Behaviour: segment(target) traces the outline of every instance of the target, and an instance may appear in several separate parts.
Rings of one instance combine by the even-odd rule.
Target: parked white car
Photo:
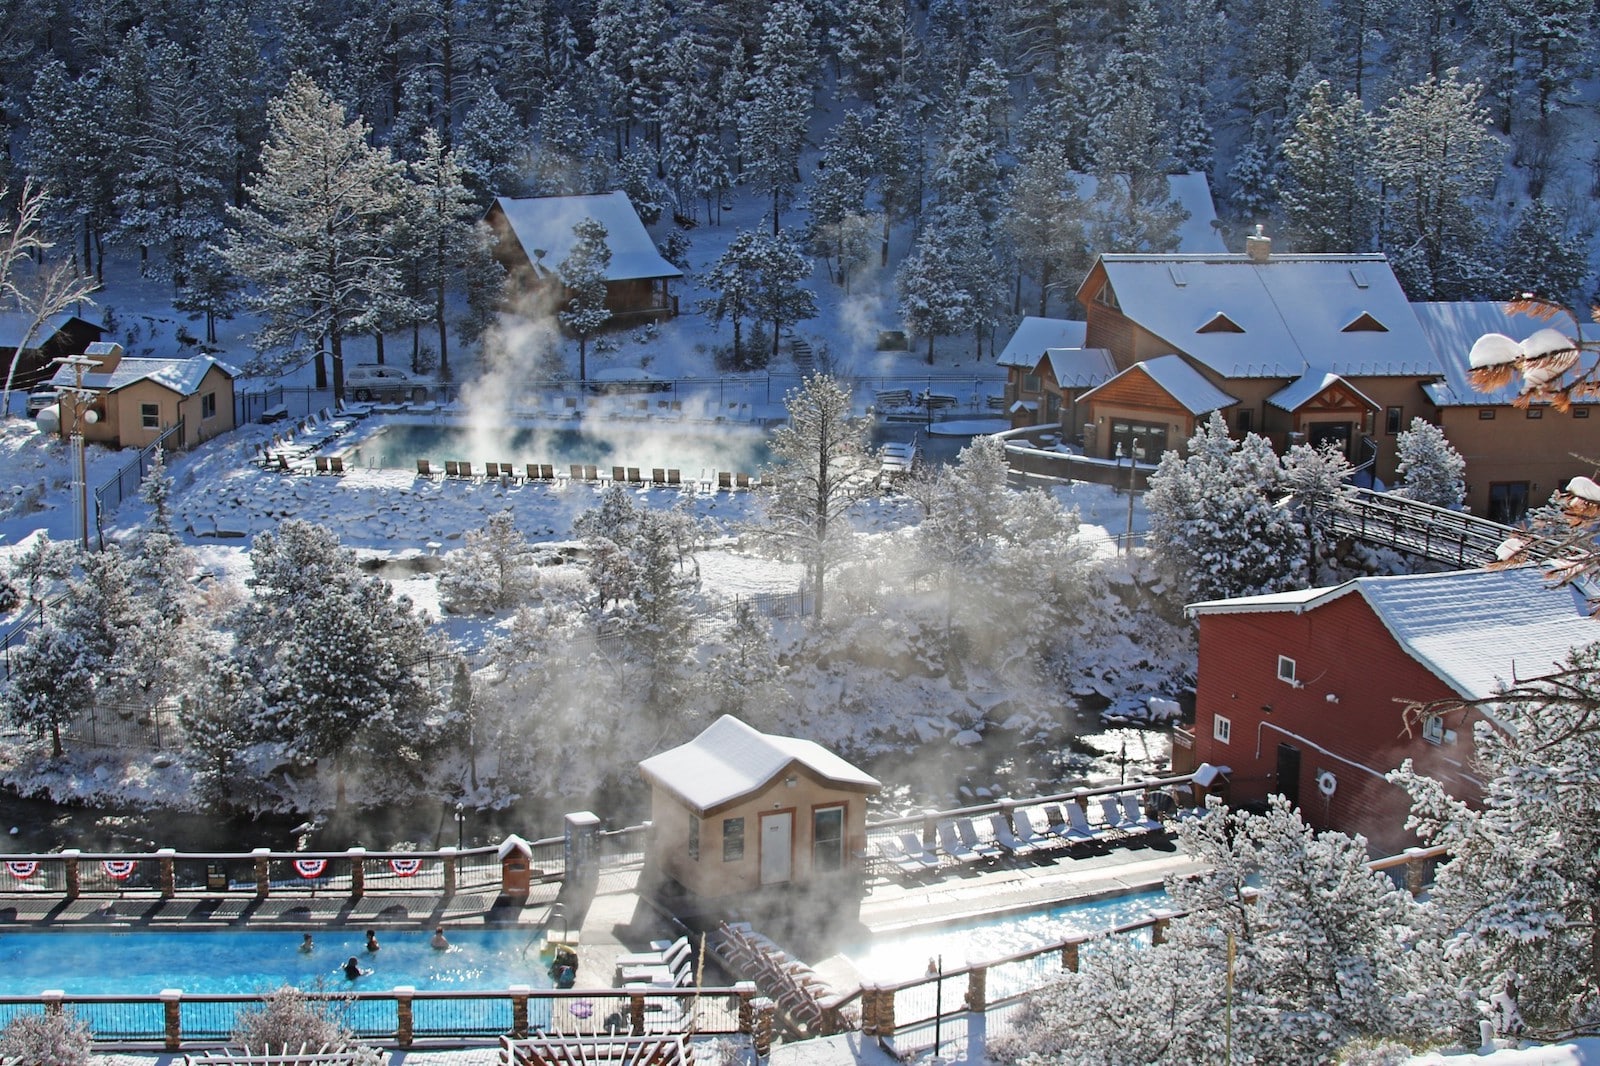
[[[419,403],[427,400],[432,383],[398,366],[383,364],[357,364],[345,370],[345,390],[357,401],[377,400],[391,402],[408,400]]]

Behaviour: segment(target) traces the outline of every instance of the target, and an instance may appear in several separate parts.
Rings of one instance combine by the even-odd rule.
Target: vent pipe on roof
[[[1264,225],[1259,223],[1255,227],[1255,232],[1246,237],[1246,251],[1249,257],[1253,262],[1264,263],[1270,259],[1272,240],[1264,234]]]

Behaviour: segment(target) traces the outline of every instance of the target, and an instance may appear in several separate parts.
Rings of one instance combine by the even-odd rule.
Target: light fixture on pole
[[[63,404],[70,403],[73,419],[71,429],[73,498],[77,538],[83,551],[89,550],[89,495],[83,426],[98,423],[99,413],[90,406],[98,397],[96,391],[85,387],[83,382],[85,371],[100,366],[100,361],[85,354],[76,354],[55,359],[54,364],[72,367],[74,372],[74,384],[59,390]]]
[[[458,834],[458,838],[457,851],[464,849],[464,826],[466,818],[465,810],[463,804],[459,802],[455,804],[454,813],[454,818],[457,826]]]

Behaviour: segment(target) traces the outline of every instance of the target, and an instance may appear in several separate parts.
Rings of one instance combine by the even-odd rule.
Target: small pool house
[[[652,828],[646,863],[659,881],[671,880],[686,893],[708,901],[772,890],[797,889],[831,893],[859,884],[865,840],[865,802],[882,787],[876,779],[812,741],[766,734],[730,716],[721,717],[690,742],[643,760],[639,770],[652,787]]]

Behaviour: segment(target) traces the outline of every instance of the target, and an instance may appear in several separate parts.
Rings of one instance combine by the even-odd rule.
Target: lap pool
[[[168,988],[196,994],[257,994],[289,983],[309,991],[388,991],[397,986],[412,986],[420,992],[502,990],[512,985],[551,988],[534,934],[527,930],[449,930],[450,950],[437,952],[430,945],[431,931],[379,929],[380,952],[367,954],[363,930],[354,928],[315,931],[315,949],[309,954],[300,953],[302,931],[221,930],[106,932],[59,931],[0,935],[0,996],[31,996],[52,988],[73,995],[116,994],[152,995]],[[370,974],[347,980],[340,967],[352,955]]]

